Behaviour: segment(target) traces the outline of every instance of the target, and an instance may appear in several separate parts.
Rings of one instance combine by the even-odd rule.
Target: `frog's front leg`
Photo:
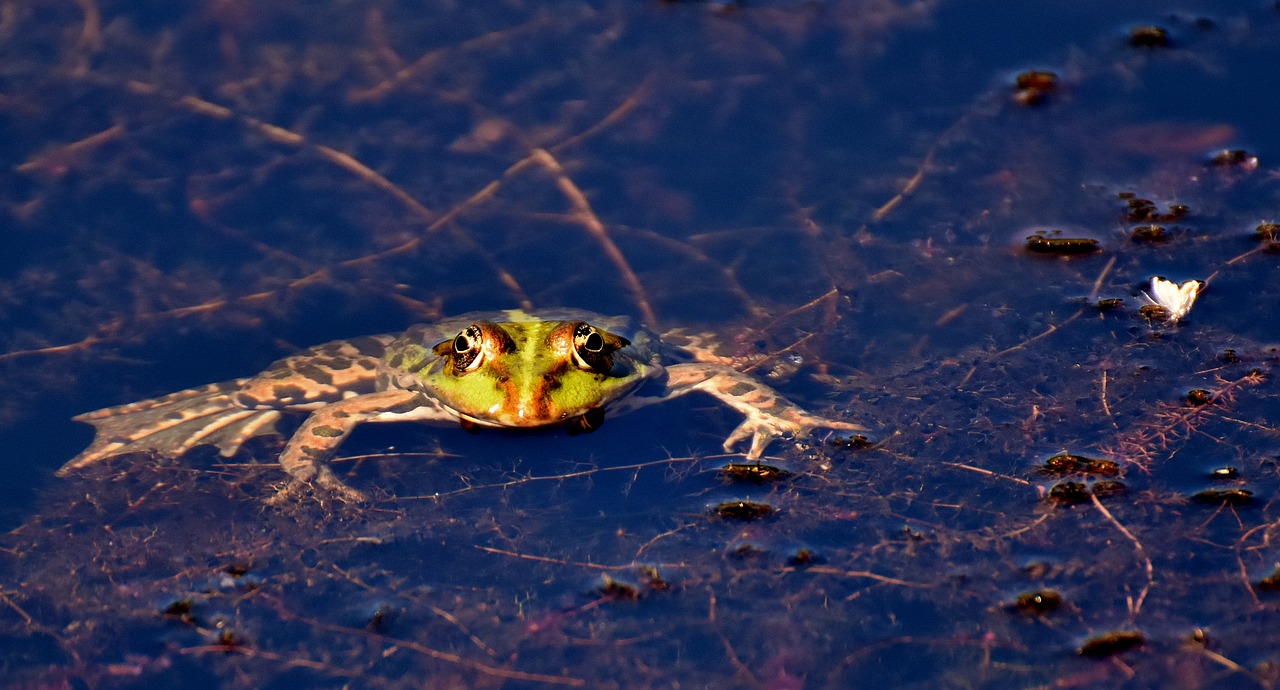
[[[759,459],[772,438],[789,434],[807,433],[818,427],[846,431],[866,431],[865,427],[854,423],[833,420],[811,414],[788,400],[776,391],[753,378],[726,366],[706,363],[687,363],[666,367],[667,378],[665,395],[655,397],[633,396],[625,401],[637,407],[674,398],[695,391],[708,393],[744,415],[746,419],[729,435],[724,444],[725,451],[730,452],[739,441],[751,438],[751,444],[746,455],[748,459]]]
[[[328,463],[335,450],[357,425],[366,422],[397,421],[443,421],[456,419],[456,415],[435,401],[416,391],[393,389],[351,397],[316,409],[292,437],[279,458],[280,465],[291,477],[291,484],[283,489],[275,500],[279,502],[296,493],[301,486],[310,485],[349,501],[358,502],[368,500],[364,493],[345,484],[334,473]]]

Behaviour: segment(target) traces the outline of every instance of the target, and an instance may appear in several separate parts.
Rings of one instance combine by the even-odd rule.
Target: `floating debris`
[[[863,450],[875,447],[875,443],[865,435],[857,434],[845,437],[843,436],[833,436],[830,441],[830,445],[857,450]]]
[[[1148,225],[1140,225],[1133,228],[1130,235],[1131,240],[1138,242],[1146,242],[1150,243],[1166,241],[1170,236],[1164,227],[1156,224],[1150,224]]]
[[[1273,592],[1280,591],[1280,566],[1279,566],[1269,574],[1260,579],[1254,586],[1258,589]]]
[[[731,463],[720,468],[719,473],[723,478],[736,481],[743,481],[758,484],[780,481],[792,476],[792,472],[783,468],[763,463]]]
[[[637,571],[640,578],[646,587],[652,591],[665,591],[671,588],[671,584],[663,577],[657,567],[650,565],[644,565],[639,567]]]
[[[640,599],[640,591],[635,585],[617,579],[607,574],[602,574],[600,585],[595,589],[596,593],[603,598],[618,601],[634,601]]]
[[[1238,469],[1232,466],[1225,466],[1211,470],[1209,474],[1210,478],[1218,480],[1232,480],[1238,478],[1239,474]]]
[[[1047,499],[1061,505],[1074,505],[1090,501],[1090,494],[1087,486],[1084,482],[1068,481],[1055,483],[1047,492]]]
[[[1259,165],[1259,158],[1245,150],[1237,149],[1225,149],[1213,155],[1208,163],[1212,166],[1223,168],[1238,168],[1246,172],[1251,172],[1257,169]]]
[[[1176,322],[1184,318],[1190,311],[1204,283],[1197,280],[1187,280],[1180,285],[1157,275],[1151,279],[1150,293],[1142,293],[1151,302],[1141,310],[1144,315],[1152,316],[1161,310],[1147,309],[1146,307],[1158,307],[1164,312],[1163,319],[1170,322]]]
[[[1061,230],[1039,230],[1026,237],[1026,247],[1028,251],[1039,253],[1065,256],[1087,254],[1102,250],[1098,240],[1093,238],[1064,236]]]
[[[1241,506],[1251,504],[1254,500],[1254,493],[1248,489],[1232,488],[1230,489],[1207,489],[1196,493],[1192,498],[1198,502],[1212,504],[1224,504],[1232,506]]]
[[[229,627],[225,627],[216,631],[211,640],[212,645],[222,648],[229,653],[247,645],[248,641],[243,635],[234,629]]]
[[[1019,74],[1016,78],[1015,85],[1014,100],[1021,105],[1030,106],[1040,104],[1051,93],[1057,90],[1058,74],[1048,71],[1032,70]]]
[[[1254,239],[1262,243],[1264,251],[1273,252],[1280,251],[1280,224],[1268,222],[1257,226],[1254,233]]]
[[[1127,651],[1145,644],[1145,637],[1142,633],[1135,631],[1111,631],[1088,638],[1077,651],[1078,656],[1099,657],[1109,656]]]
[[[1123,482],[1116,480],[1099,480],[1089,483],[1078,481],[1063,481],[1056,483],[1048,489],[1045,495],[1046,500],[1062,506],[1076,505],[1088,502],[1094,497],[1105,498],[1121,494],[1127,491],[1127,487]]]
[[[1042,616],[1052,613],[1060,608],[1064,601],[1063,596],[1055,590],[1049,589],[1040,589],[1022,593],[1009,605],[1010,609],[1027,616]]]
[[[1186,393],[1185,398],[1186,402],[1193,406],[1202,406],[1210,404],[1214,401],[1214,396],[1211,391],[1204,389],[1192,389]]]
[[[1167,31],[1163,27],[1147,25],[1134,27],[1130,30],[1129,41],[1130,45],[1143,48],[1166,47],[1169,43],[1169,39]]]
[[[722,518],[746,521],[754,520],[770,516],[776,512],[775,508],[769,504],[749,501],[729,501],[718,504],[713,511]]]
[[[1099,498],[1105,498],[1122,494],[1127,491],[1127,487],[1123,482],[1115,480],[1101,480],[1091,484],[1089,488],[1093,495]]]
[[[1184,204],[1169,204],[1167,212],[1161,213],[1155,202],[1149,199],[1139,197],[1129,192],[1119,194],[1120,198],[1126,200],[1127,204],[1124,217],[1130,223],[1148,223],[1173,222],[1181,219],[1189,213],[1189,207]]]
[[[196,616],[196,602],[190,597],[183,597],[172,602],[162,610],[162,615],[176,619],[187,625],[192,626],[199,625]]]
[[[1101,298],[1095,303],[1096,308],[1101,311],[1109,311],[1117,309],[1123,306],[1124,302],[1124,298]]]
[[[1082,474],[1104,476],[1115,476],[1119,474],[1119,464],[1111,460],[1094,458],[1064,452],[1052,456],[1046,460],[1042,466],[1042,471],[1047,473],[1060,475],[1073,474]]]
[[[791,567],[799,568],[823,562],[823,559],[810,549],[806,547],[802,547],[787,558],[786,564]]]

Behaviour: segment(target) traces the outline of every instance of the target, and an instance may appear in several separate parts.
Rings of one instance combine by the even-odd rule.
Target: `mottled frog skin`
[[[204,386],[130,404],[90,412],[75,418],[96,427],[95,439],[88,448],[61,468],[59,475],[119,454],[149,452],[174,458],[199,445],[216,445],[224,456],[233,456],[250,437],[277,433],[275,426],[284,414],[303,413],[309,415],[285,447],[278,461],[292,479],[282,497],[309,486],[348,501],[365,501],[365,494],[341,482],[327,462],[356,425],[366,422],[412,421],[510,428],[532,428],[566,424],[589,430],[601,424],[606,409],[613,416],[695,391],[707,392],[746,417],[724,442],[726,452],[750,437],[747,458],[758,459],[772,437],[824,428],[857,432],[864,427],[811,415],[760,382],[721,363],[696,360],[705,353],[685,348],[668,352],[694,361],[663,365],[662,342],[648,330],[630,327],[627,319],[574,310],[514,311],[475,313],[412,327],[403,334],[371,336],[322,344],[280,360],[257,376]]]

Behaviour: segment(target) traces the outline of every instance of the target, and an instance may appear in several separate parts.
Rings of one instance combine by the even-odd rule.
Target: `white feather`
[[[1151,303],[1162,307],[1168,311],[1167,321],[1174,322],[1179,321],[1189,313],[1204,284],[1197,280],[1188,280],[1180,285],[1158,276],[1151,279],[1151,293],[1143,293]]]

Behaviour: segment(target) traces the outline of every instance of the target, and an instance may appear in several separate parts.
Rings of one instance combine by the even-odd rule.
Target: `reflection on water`
[[[317,687],[616,687],[1085,686],[1111,684],[1271,687],[1275,682],[1277,404],[1274,390],[1277,178],[1272,75],[1279,15],[1264,3],[1229,15],[1206,5],[1027,7],[839,2],[596,3],[549,10],[512,3],[451,6],[39,3],[0,10],[0,195],[9,242],[0,262],[0,432],[8,448],[0,622],[6,673],[21,685]],[[720,354],[818,413],[872,426],[868,438],[816,437],[775,444],[761,467],[718,450],[738,415],[694,396],[613,420],[591,435],[501,433],[390,425],[359,429],[343,446],[339,471],[376,498],[364,507],[311,501],[271,508],[279,443],[257,441],[230,462],[203,448],[177,463],[136,456],[63,480],[51,473],[90,440],[73,414],[250,373],[300,347],[473,310],[572,306],[642,317],[677,340],[714,334]]]

